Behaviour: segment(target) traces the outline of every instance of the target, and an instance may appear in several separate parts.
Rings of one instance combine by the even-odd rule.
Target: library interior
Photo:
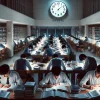
[[[55,99],[53,98],[60,99],[100,99],[100,34],[100,0],[0,0],[0,99]]]

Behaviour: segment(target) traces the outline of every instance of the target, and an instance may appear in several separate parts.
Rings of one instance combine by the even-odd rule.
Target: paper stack
[[[14,89],[14,97],[17,98],[24,98],[24,94],[25,88],[23,86],[19,85],[18,87],[17,85]]]
[[[25,97],[34,97],[36,89],[35,82],[26,82],[25,85]]]

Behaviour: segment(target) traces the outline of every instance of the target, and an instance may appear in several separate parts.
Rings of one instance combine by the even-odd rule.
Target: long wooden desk
[[[36,92],[36,93],[34,97],[24,97],[24,99],[41,99],[41,95],[42,93],[43,92],[40,91]],[[90,91],[88,90],[82,90],[81,89],[80,94],[85,94]],[[15,99],[14,96],[14,92],[12,92],[9,98],[10,99]],[[70,93],[65,94],[68,95],[68,99],[75,99],[77,98],[72,98],[70,97]]]

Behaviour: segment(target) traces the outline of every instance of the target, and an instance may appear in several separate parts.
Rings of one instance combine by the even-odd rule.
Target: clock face
[[[63,17],[66,13],[67,9],[66,5],[65,4],[65,3],[58,1],[57,1],[53,3],[52,4],[50,8],[50,11],[53,16],[59,18]]]

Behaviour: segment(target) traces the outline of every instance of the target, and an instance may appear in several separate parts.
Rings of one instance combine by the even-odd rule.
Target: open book
[[[76,98],[83,99],[88,98],[90,97],[86,94],[70,94],[70,97],[72,98]]]
[[[90,98],[99,97],[100,97],[100,90],[94,90],[87,93],[87,94]]]
[[[64,83],[61,83],[57,85],[52,87],[53,88],[46,88],[45,91],[57,90],[65,92],[68,92],[68,90]]]
[[[57,97],[66,98],[68,98],[67,94],[64,92],[52,90],[50,91],[46,91],[42,92],[41,97],[42,98]]]

